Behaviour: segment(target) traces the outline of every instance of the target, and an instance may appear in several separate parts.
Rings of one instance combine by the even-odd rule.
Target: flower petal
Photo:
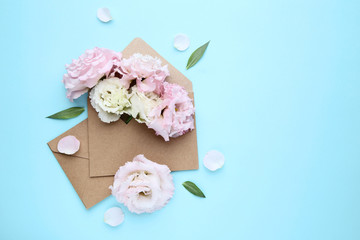
[[[175,36],[174,41],[174,46],[177,50],[181,51],[185,51],[189,46],[190,44],[190,40],[188,36],[184,34],[179,34]]]
[[[59,152],[62,153],[69,155],[71,155],[75,153],[79,150],[80,146],[80,141],[74,136],[70,135],[60,139],[60,140],[57,147]]]
[[[124,214],[121,208],[117,207],[112,207],[105,212],[104,217],[104,222],[113,227],[120,225],[124,220]]]
[[[110,10],[107,8],[99,8],[97,12],[97,16],[100,21],[104,22],[108,22],[112,20],[112,15],[111,17]]]
[[[223,154],[218,151],[214,150],[210,150],[205,156],[203,160],[203,163],[205,167],[212,171],[214,171],[220,168],[224,165],[225,159]]]

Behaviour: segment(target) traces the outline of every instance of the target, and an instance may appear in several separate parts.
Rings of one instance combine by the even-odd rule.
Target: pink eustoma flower
[[[67,97],[72,101],[88,91],[88,89],[94,87],[100,79],[104,76],[108,76],[113,67],[114,64],[118,64],[122,58],[122,54],[108,49],[95,47],[94,49],[86,50],[78,59],[74,59],[71,64],[66,65],[67,73],[63,77],[63,82],[67,91]]]
[[[179,85],[165,82],[163,84],[163,92],[161,96],[162,103],[153,109],[149,116],[152,120],[146,124],[148,127],[155,130],[157,135],[161,135],[165,140],[165,141],[169,141],[169,137],[176,137],[180,136],[193,129],[194,129],[194,117],[195,109],[192,100],[188,95],[187,91]]]
[[[123,59],[120,64],[115,70],[112,75],[119,78],[128,89],[132,81],[136,81],[137,89],[142,92],[153,92],[159,95],[162,90],[162,85],[166,77],[170,75],[167,65],[162,66],[161,60],[153,57],[149,55],[144,55],[136,53],[127,59]]]

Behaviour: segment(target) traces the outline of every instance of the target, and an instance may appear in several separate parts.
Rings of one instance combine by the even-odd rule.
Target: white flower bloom
[[[162,100],[161,100],[159,96],[152,92],[145,93],[138,90],[136,86],[135,86],[130,89],[132,90],[130,99],[129,100],[131,104],[131,108],[126,112],[130,115],[137,121],[141,123],[149,122],[149,115],[152,110],[161,103]]]
[[[145,158],[144,155],[137,155],[132,162],[128,162],[124,165],[120,167],[114,177],[114,183],[110,187],[113,196],[115,196],[117,201],[124,204],[130,211],[138,214],[147,212],[150,213],[160,209],[164,207],[172,197],[174,192],[174,185],[172,176],[170,173],[170,169],[165,165],[160,165]]]
[[[104,122],[110,122],[117,121],[120,117],[121,114],[125,112],[131,105],[129,99],[130,95],[125,87],[121,83],[118,78],[109,78],[99,82],[91,91],[90,94],[91,103],[94,108],[99,114],[100,119]]]
[[[109,113],[103,110],[99,107],[98,108],[94,107],[94,105],[92,104],[95,109],[98,113],[98,115],[101,120],[102,121],[106,123],[114,122],[120,119],[121,115],[116,114],[112,113]]]

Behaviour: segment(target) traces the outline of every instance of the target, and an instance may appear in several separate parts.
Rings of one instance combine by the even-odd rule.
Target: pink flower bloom
[[[94,49],[88,50],[77,59],[73,60],[71,64],[67,65],[66,66],[67,73],[63,75],[63,82],[67,91],[67,97],[72,101],[88,91],[88,89],[96,85],[100,78],[104,76],[108,76],[109,73],[112,69],[114,64],[118,63],[121,59],[122,55],[120,52],[116,52],[108,49],[95,47]]]
[[[166,205],[168,201],[172,198],[174,190],[174,186],[170,172],[170,169],[165,165],[160,165],[145,158],[144,155],[137,155],[132,162],[127,162],[124,166],[120,167],[115,176],[113,185],[109,187],[112,191],[112,195],[116,197],[117,201],[124,204],[131,211],[139,214],[145,212],[150,213],[160,209]]]
[[[153,109],[149,116],[152,121],[147,123],[147,126],[155,130],[157,135],[161,135],[165,140],[165,141],[169,141],[169,137],[176,137],[180,136],[193,129],[194,129],[194,117],[195,109],[193,105],[192,100],[188,95],[187,91],[182,87],[176,84],[172,84],[167,82],[163,82],[163,92],[161,96],[162,103]]]
[[[161,60],[153,57],[149,55],[144,55],[137,53],[128,58],[121,61],[121,65],[117,68],[113,74],[116,78],[121,76],[121,79],[128,89],[132,80],[136,80],[136,84],[139,91],[144,92],[154,92],[159,95],[162,89],[162,84],[166,77],[170,75],[167,65],[162,66]]]

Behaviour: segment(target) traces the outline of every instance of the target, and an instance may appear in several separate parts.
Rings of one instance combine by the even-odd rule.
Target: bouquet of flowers
[[[90,90],[89,96],[91,104],[98,113],[99,118],[106,123],[114,122],[119,120],[122,114],[126,114],[134,118],[137,122],[146,124],[151,129],[155,130],[156,134],[162,136],[166,142],[171,137],[178,137],[194,129],[194,117],[195,109],[192,100],[188,95],[188,93],[181,85],[166,82],[166,78],[170,75],[167,65],[162,65],[161,60],[148,55],[144,55],[137,53],[126,59],[122,58],[122,54],[108,49],[100,48],[95,48],[87,51],[77,59],[73,61],[70,65],[66,65],[67,72],[63,77],[63,82],[67,91],[67,97],[72,101]]]
[[[134,213],[151,213],[164,207],[173,196],[175,187],[171,171],[198,169],[198,161],[197,142],[194,118],[195,111],[192,99],[189,95],[192,91],[192,82],[170,65],[163,64],[161,59],[167,63],[161,56],[141,39],[136,37],[122,52],[129,58],[124,58],[122,53],[102,48],[90,49],[66,66],[67,73],[62,77],[67,93],[67,97],[72,101],[89,91],[89,118],[48,143],[50,147],[87,209],[103,199],[111,193],[116,199]],[[132,118],[152,129],[166,141],[194,130],[191,134],[170,144],[156,138],[149,132],[138,132],[138,123],[126,127],[122,122],[112,123],[121,119],[127,123]],[[224,155],[215,151],[210,151],[203,160],[205,166],[213,172],[224,165]],[[105,212],[104,221],[111,226],[118,226],[124,219],[124,214],[120,207],[112,207]],[[49,116],[49,118],[66,119],[77,116],[85,109],[81,107],[73,107]],[[195,196],[205,198],[205,194],[192,181],[184,181],[182,186]],[[209,42],[195,50],[189,59],[187,69],[193,66],[202,56]],[[109,143],[114,143],[121,147],[109,148]],[[154,162],[146,158],[144,154],[155,160]],[[137,145],[140,141],[143,147]],[[116,172],[114,178],[110,178]]]

